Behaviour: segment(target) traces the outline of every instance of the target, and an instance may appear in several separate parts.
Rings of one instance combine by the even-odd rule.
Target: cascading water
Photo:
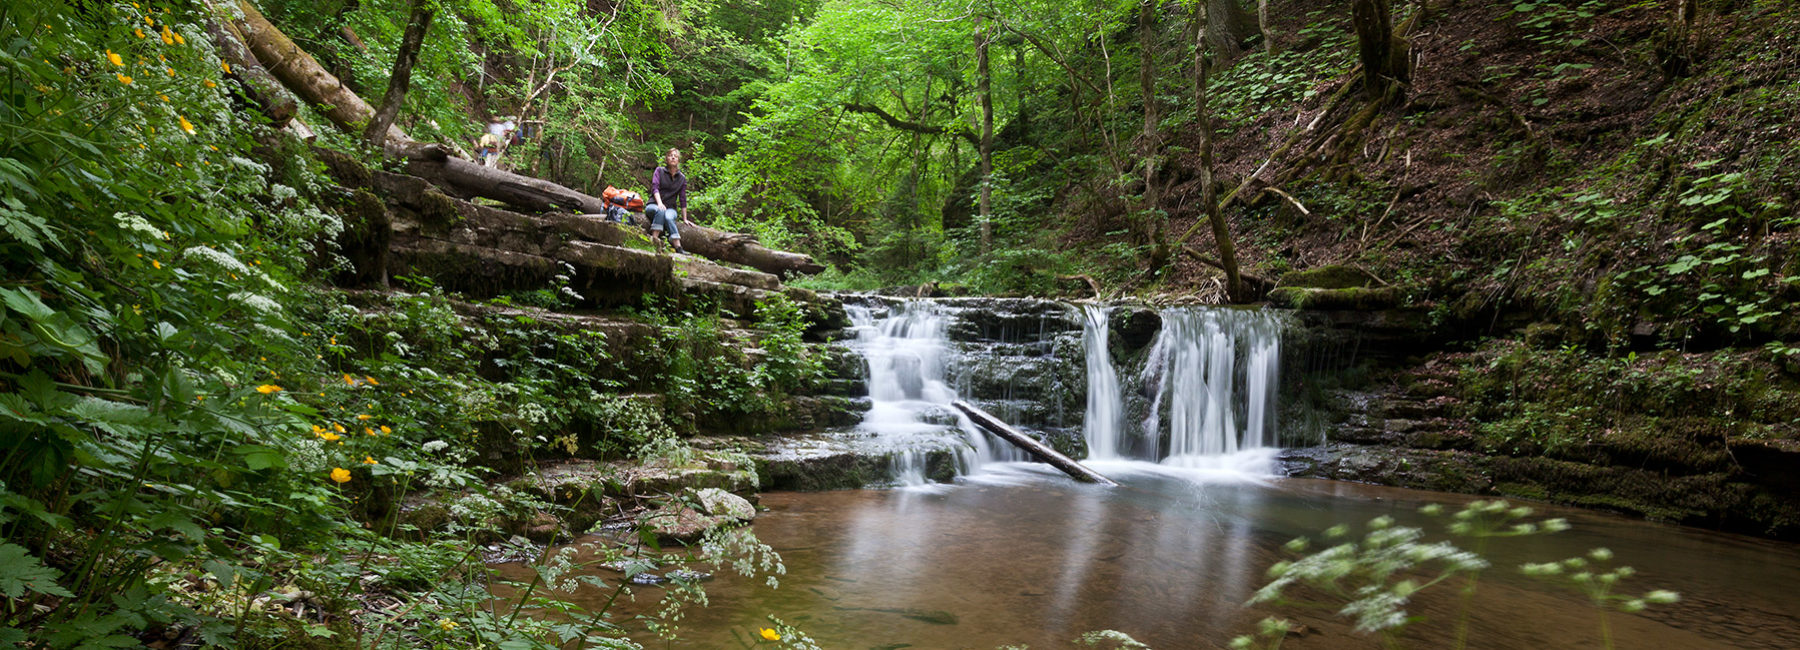
[[[1090,459],[1102,460],[1126,457],[1155,461],[1179,467],[1215,467],[1217,457],[1273,446],[1277,438],[1275,411],[1280,357],[1280,319],[1272,312],[1259,310],[1175,308],[1161,312],[1162,326],[1150,347],[1139,380],[1151,397],[1144,419],[1138,425],[1136,445],[1119,432],[1123,400],[1119,399],[1118,374],[1104,348],[1107,332],[1103,310],[1089,305],[1086,329],[1088,344],[1089,426],[1084,427]],[[1166,454],[1160,453],[1164,431],[1167,435]]]
[[[1100,304],[1083,305],[1084,325],[1083,340],[1088,379],[1088,386],[1083,427],[1083,435],[1088,447],[1088,458],[1099,460],[1117,459],[1120,455],[1120,438],[1124,429],[1123,400],[1120,392],[1118,376],[1110,355],[1108,310]]]
[[[972,425],[948,406],[958,396],[945,380],[946,359],[952,350],[946,333],[947,317],[934,303],[915,301],[905,303],[880,320],[868,306],[845,305],[858,337],[857,348],[867,362],[870,408],[857,430],[875,434],[878,444],[890,450],[896,479],[906,485],[925,485],[927,457],[932,449],[954,449],[960,474],[990,455],[985,435],[968,435]]]

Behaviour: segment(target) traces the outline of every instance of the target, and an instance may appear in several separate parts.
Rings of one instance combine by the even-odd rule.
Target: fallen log
[[[479,165],[464,159],[420,156],[409,161],[407,171],[466,198],[476,196],[497,200],[522,209],[542,212],[563,211],[597,215],[605,212],[606,206],[601,199],[554,183]],[[764,272],[784,276],[819,273],[825,268],[808,255],[772,249],[762,245],[749,235],[728,232],[684,222],[680,227],[683,246],[687,252],[714,260],[742,264]]]
[[[567,211],[595,215],[605,213],[605,204],[598,198],[551,182],[480,165],[465,159],[448,156],[443,146],[415,141],[396,125],[388,127],[385,148],[390,155],[408,160],[408,172],[420,176],[459,198],[481,197],[497,200],[530,212]],[[286,87],[318,108],[341,130],[359,134],[375,116],[375,110],[265,18],[249,0],[237,0],[239,16],[220,11],[221,18],[228,18],[256,58]],[[726,232],[694,224],[681,224],[684,250],[717,261],[741,264],[775,275],[812,274],[825,270],[812,256],[767,248],[748,235]]]
[[[1053,466],[1079,481],[1116,487],[1117,483],[1101,475],[1004,423],[981,409],[958,399],[951,404],[985,429],[1023,449],[1042,462]]]

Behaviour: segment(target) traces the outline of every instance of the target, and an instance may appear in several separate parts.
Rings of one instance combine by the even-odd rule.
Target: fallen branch
[[[1028,452],[1042,462],[1053,466],[1079,481],[1117,487],[1118,484],[1006,424],[981,409],[958,399],[951,404],[965,414],[976,424]]]

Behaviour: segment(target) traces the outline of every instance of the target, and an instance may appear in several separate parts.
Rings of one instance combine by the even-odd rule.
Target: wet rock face
[[[1123,357],[1133,355],[1151,343],[1162,326],[1162,318],[1157,310],[1139,306],[1127,306],[1116,309],[1109,315],[1109,328],[1114,338],[1112,354],[1116,360]]]

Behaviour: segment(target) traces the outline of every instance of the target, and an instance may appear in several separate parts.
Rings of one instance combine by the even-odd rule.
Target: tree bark
[[[1358,37],[1360,61],[1363,67],[1366,93],[1370,102],[1381,102],[1388,98],[1391,91],[1409,80],[1408,45],[1394,34],[1389,0],[1355,0],[1353,6],[1353,24]]]
[[[1195,49],[1195,82],[1194,87],[1197,124],[1199,129],[1200,179],[1202,186],[1201,202],[1207,219],[1211,225],[1219,253],[1219,262],[1227,278],[1227,294],[1234,303],[1242,303],[1250,300],[1244,289],[1244,284],[1238,268],[1234,245],[1218,199],[1214,171],[1213,144],[1214,135],[1209,106],[1209,63],[1206,53],[1206,37],[1211,16],[1207,5],[1201,5],[1198,18],[1200,36]]]
[[[455,194],[496,199],[527,210],[545,211],[562,210],[597,215],[605,210],[600,199],[548,181],[483,167],[462,158],[450,157],[444,145],[416,142],[397,127],[388,126],[385,147],[393,156],[409,159],[408,170]],[[238,0],[244,16],[237,24],[252,52],[289,89],[315,105],[339,128],[352,132],[372,118],[374,110],[276,28],[246,0]],[[825,268],[807,255],[770,249],[755,242],[752,237],[691,224],[682,225],[685,250],[714,260],[743,264],[766,272],[786,275],[819,273]]]
[[[435,13],[427,0],[412,0],[409,20],[390,75],[388,86],[381,105],[363,132],[364,139],[373,145],[380,146],[385,143],[388,128],[393,124],[402,106],[410,84],[410,76]]]
[[[979,136],[970,131],[966,126],[956,129],[940,126],[932,126],[900,119],[878,106],[870,104],[844,103],[843,108],[849,111],[875,115],[893,128],[905,131],[927,135],[948,135],[963,139],[973,145],[979,146]]]
[[[1154,26],[1155,10],[1160,0],[1144,0],[1140,3],[1137,29],[1140,53],[1139,81],[1143,107],[1143,121],[1140,154],[1144,185],[1143,202],[1146,241],[1152,246],[1150,268],[1161,269],[1168,260],[1167,244],[1164,229],[1164,215],[1161,210],[1160,182],[1157,176],[1160,153],[1160,120],[1156,88],[1154,40]]]
[[[983,257],[989,256],[992,249],[991,177],[992,173],[993,113],[989,59],[989,35],[982,18],[977,16],[976,41],[978,76],[978,93],[982,110],[982,126],[980,142],[980,166],[981,180],[978,203],[980,228],[980,250]]]
[[[1257,21],[1237,0],[1204,0],[1203,4],[1209,17],[1204,30],[1205,41],[1212,45],[1214,53],[1222,59],[1228,61],[1237,57],[1243,50],[1242,44],[1251,37],[1259,33]]]
[[[1050,447],[1018,431],[981,409],[958,399],[951,404],[965,414],[976,424],[1028,452],[1042,462],[1053,466],[1079,481],[1117,487],[1117,483],[1069,458]]]
[[[298,114],[298,105],[295,99],[285,91],[281,83],[272,76],[256,59],[232,25],[217,21],[208,21],[205,27],[218,48],[221,59],[231,67],[226,76],[237,84],[250,104],[259,112],[268,117],[275,128],[284,128]]]
[[[319,109],[334,125],[353,133],[357,132],[357,126],[367,125],[375,110],[265,18],[249,0],[238,0],[237,5],[243,16],[234,22],[254,56],[285,86]],[[404,143],[413,140],[397,127],[390,126],[387,131],[387,140]]]

